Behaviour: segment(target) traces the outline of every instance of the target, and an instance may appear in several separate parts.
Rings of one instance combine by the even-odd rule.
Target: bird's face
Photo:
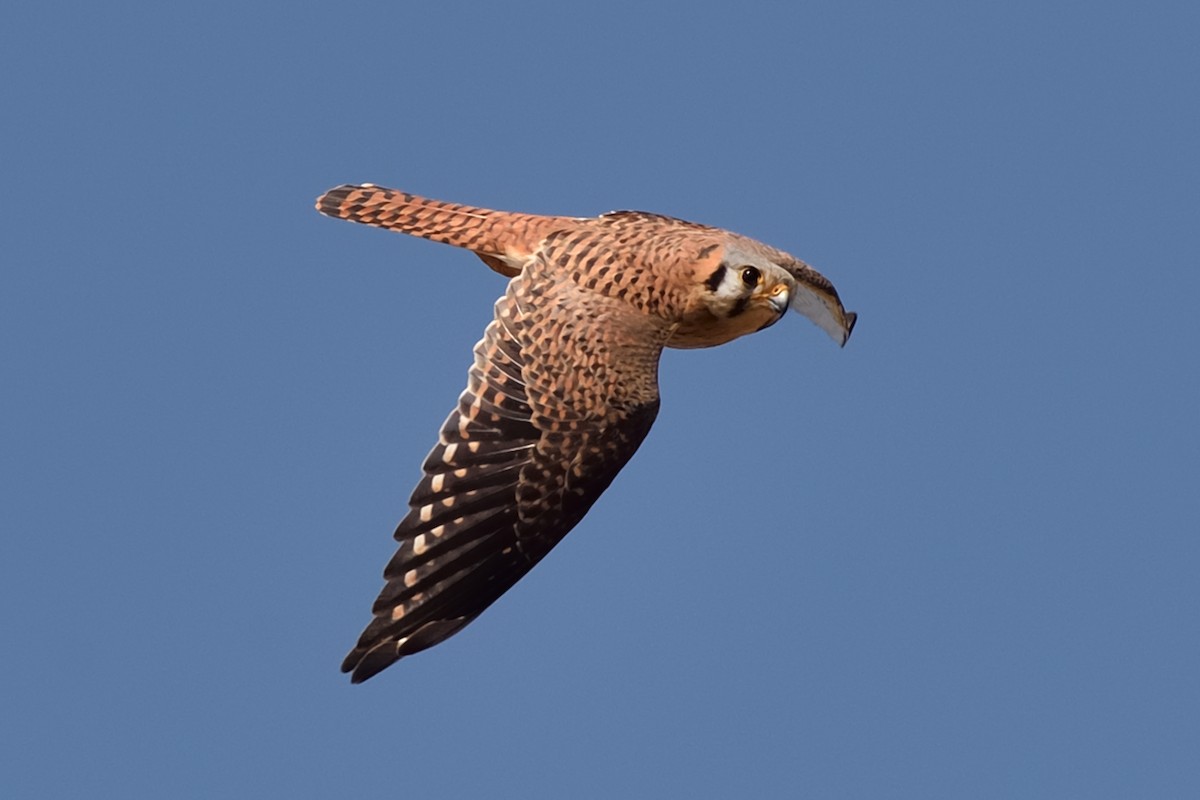
[[[796,288],[795,279],[785,270],[761,255],[727,247],[719,251],[719,258],[699,261],[692,270],[693,300],[668,346],[683,348],[714,346],[763,329],[775,323],[786,313]]]

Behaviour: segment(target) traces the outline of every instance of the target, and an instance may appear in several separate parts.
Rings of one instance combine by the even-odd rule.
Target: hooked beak
[[[764,330],[779,321],[786,312],[790,304],[790,290],[785,286],[780,286],[773,291],[766,299],[774,315],[759,327],[758,331]]]
[[[790,303],[790,292],[786,286],[782,286],[767,298],[770,305],[780,318],[787,310]]]

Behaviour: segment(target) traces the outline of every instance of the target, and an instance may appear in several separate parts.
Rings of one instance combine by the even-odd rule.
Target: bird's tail
[[[328,216],[380,227],[472,250],[497,272],[511,276],[520,272],[521,266],[549,233],[573,223],[571,218],[505,212],[434,200],[398,190],[368,184],[339,186],[328,191],[317,199],[316,209]]]

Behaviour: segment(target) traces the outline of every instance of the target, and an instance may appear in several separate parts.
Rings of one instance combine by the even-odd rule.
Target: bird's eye
[[[760,270],[752,266],[747,266],[742,269],[741,273],[741,277],[746,286],[753,289],[759,282],[761,278]]]

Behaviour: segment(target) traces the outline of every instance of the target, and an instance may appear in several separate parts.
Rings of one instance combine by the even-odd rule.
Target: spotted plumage
[[[373,606],[374,618],[342,665],[358,683],[404,657],[437,644],[468,624],[525,574],[576,525],[640,445],[659,411],[657,368],[663,347],[710,347],[769,326],[793,306],[843,345],[855,324],[828,280],[798,259],[750,239],[723,230],[646,212],[617,211],[591,219],[517,214],[431,200],[403,192],[367,185],[335,187],[317,200],[317,210],[326,215],[395,230],[472,250],[491,268],[511,279],[475,352],[466,388],[442,429],[395,534],[400,546],[385,570],[386,585]]]

